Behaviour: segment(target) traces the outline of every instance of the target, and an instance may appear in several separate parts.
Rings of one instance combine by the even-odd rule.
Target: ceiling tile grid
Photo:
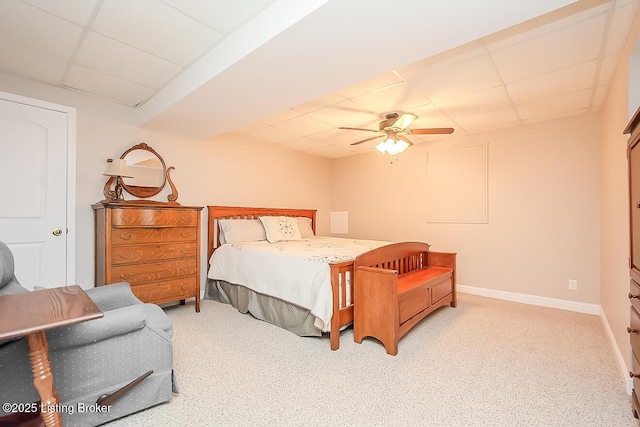
[[[197,0],[139,0],[126,2],[119,0],[1,0],[0,5],[0,72],[26,77],[40,82],[78,91],[130,106],[140,106],[222,40],[276,0],[245,0],[241,2],[230,0],[201,1]]]
[[[304,107],[323,104],[311,102],[291,109],[314,118],[336,128],[342,126],[377,129],[377,123],[389,112],[409,112],[420,116],[410,127],[454,127],[456,134],[476,133],[596,111],[603,104],[617,61],[617,54],[626,36],[637,1],[607,2],[595,0],[578,5],[576,13],[558,12],[561,17],[547,16],[540,19],[541,24],[524,26],[526,30],[510,29],[503,35],[493,35],[401,68],[394,71],[343,89],[327,97],[336,103],[317,109]],[[350,143],[367,138],[372,134],[336,130],[308,136],[312,138],[325,137],[327,147],[332,146],[354,153],[370,151],[377,140],[354,146]],[[447,135],[409,135],[413,143],[444,139]],[[325,155],[320,149],[308,150],[301,144],[299,150],[331,158],[336,156],[335,150]],[[284,128],[288,125],[285,120],[277,125]],[[295,139],[287,145],[296,148]]]
[[[357,145],[351,144],[376,134],[337,128],[352,127],[377,130],[379,122],[389,113],[411,113],[419,116],[408,128],[453,127],[456,135],[483,132],[599,110],[604,102],[639,0],[580,0],[552,12],[384,73],[247,124],[230,132],[253,140],[328,158],[332,158],[372,151],[377,139]],[[125,2],[118,0],[1,0],[0,5],[0,71],[60,87],[72,89],[133,107],[139,106],[163,89],[213,48],[279,0],[140,0]],[[449,135],[415,135],[407,135],[415,143],[444,139]]]

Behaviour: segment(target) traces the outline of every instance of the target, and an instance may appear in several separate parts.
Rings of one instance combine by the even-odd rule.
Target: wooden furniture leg
[[[41,415],[46,426],[63,426],[60,412],[56,411],[59,401],[59,396],[54,386],[54,382],[50,362],[48,358],[48,345],[44,331],[38,331],[28,334],[28,341],[30,349],[29,353],[34,379],[34,384],[41,398],[41,405],[44,410]]]

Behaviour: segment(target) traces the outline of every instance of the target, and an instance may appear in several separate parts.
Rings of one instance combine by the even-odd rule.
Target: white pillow
[[[221,232],[221,243],[228,243],[245,242],[266,240],[265,230],[260,220],[234,219],[223,219],[218,221]]]
[[[284,216],[260,216],[259,219],[264,227],[266,234],[266,239],[271,243],[282,241],[302,240],[298,224],[297,218]]]
[[[314,237],[314,234],[312,226],[312,222],[311,218],[305,217],[297,217],[298,221],[299,231],[300,229],[301,236],[304,240],[304,238]]]

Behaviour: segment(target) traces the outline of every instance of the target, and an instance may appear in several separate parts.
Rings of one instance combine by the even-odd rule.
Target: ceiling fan
[[[352,143],[351,145],[357,145],[379,138],[385,138],[375,147],[383,153],[396,154],[401,153],[413,144],[405,135],[418,134],[450,134],[454,132],[454,128],[434,128],[408,129],[406,128],[418,118],[416,115],[406,113],[401,115],[397,113],[390,113],[385,115],[385,120],[379,122],[379,130],[347,127],[339,127],[339,129],[350,130],[364,131],[377,133],[378,135]]]

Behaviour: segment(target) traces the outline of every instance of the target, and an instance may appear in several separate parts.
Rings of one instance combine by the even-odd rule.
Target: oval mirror
[[[122,154],[121,159],[125,160],[134,178],[121,178],[121,182],[123,187],[126,191],[134,196],[142,198],[150,197],[159,193],[165,187],[167,172],[165,162],[159,154],[145,143],[141,143],[130,148]]]

